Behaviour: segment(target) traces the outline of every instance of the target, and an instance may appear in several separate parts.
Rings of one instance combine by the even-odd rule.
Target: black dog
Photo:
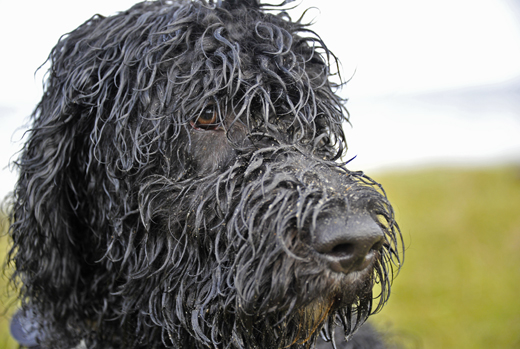
[[[26,346],[37,345],[46,348],[314,348],[322,340],[334,342],[336,325],[341,326],[341,336],[349,340],[370,314],[380,309],[388,298],[393,268],[401,266],[402,241],[390,206],[379,185],[361,173],[348,171],[338,160],[345,154],[345,137],[341,127],[348,115],[330,77],[337,61],[318,36],[301,22],[294,22],[281,10],[249,0],[205,1],[174,0],[141,3],[113,17],[95,16],[60,40],[49,56],[51,66],[43,98],[33,114],[33,127],[19,159],[20,177],[14,194],[11,233],[14,244],[10,254],[23,306],[12,325],[15,336]],[[371,330],[357,341],[371,341]],[[378,282],[378,296],[373,297],[372,287]]]

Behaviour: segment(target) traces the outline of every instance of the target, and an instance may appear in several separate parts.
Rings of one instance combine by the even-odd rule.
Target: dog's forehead
[[[303,23],[293,22],[283,10],[267,11],[259,6],[251,6],[248,1],[219,2],[212,6],[199,2],[184,1],[161,4],[139,4],[127,12],[125,21],[132,21],[134,33],[119,32],[118,20],[107,18],[108,23],[100,23],[116,40],[123,41],[120,45],[125,51],[124,65],[116,71],[116,78],[137,79],[137,91],[148,89],[157,97],[150,107],[159,113],[179,113],[191,119],[196,115],[210,102],[231,105],[235,114],[245,113],[250,117],[253,112],[270,121],[270,116],[282,117],[292,125],[314,124],[317,119],[333,125],[317,125],[328,127],[341,139],[342,132],[337,126],[347,119],[342,100],[336,93],[338,85],[328,80],[332,75],[328,58],[335,59],[320,38]],[[142,43],[127,48],[128,38],[137,39]],[[114,53],[106,51],[107,57]],[[103,44],[108,40],[103,36]],[[104,53],[96,52],[98,57]]]
[[[311,119],[326,108],[325,114],[342,114],[342,100],[334,93],[338,85],[328,80],[332,75],[328,58],[335,59],[320,38],[303,23],[295,22],[280,8],[276,12],[252,5],[256,1],[226,1],[210,2],[181,0],[166,2],[142,2],[126,11],[110,17],[96,16],[61,39],[51,55],[55,72],[70,71],[68,75],[59,77],[67,84],[73,85],[78,94],[69,98],[75,103],[98,104],[105,101],[98,98],[108,94],[102,88],[114,88],[118,90],[114,104],[124,103],[131,95],[147,109],[151,101],[143,97],[146,90],[161,97],[161,103],[185,113],[201,109],[205,100],[212,98],[226,98],[239,100],[243,109],[254,100],[262,100],[264,104],[276,108],[283,108],[296,114],[307,106],[307,113],[312,112]],[[316,103],[316,95],[326,103]],[[344,115],[339,115],[340,120],[345,121]]]
[[[182,141],[193,130],[192,125],[211,102],[224,114],[231,112],[247,126],[241,138],[259,132],[292,144],[301,143],[326,149],[328,159],[337,158],[344,152],[345,136],[341,125],[349,118],[342,99],[336,92],[340,86],[331,81],[330,65],[335,59],[320,38],[303,23],[292,21],[282,8],[268,9],[261,6],[249,6],[247,1],[216,2],[178,0],[172,1],[144,1],[125,11],[109,17],[95,16],[59,40],[49,56],[51,66],[43,109],[56,111],[51,116],[60,122],[74,120],[78,129],[84,130],[90,146],[88,153],[89,161],[108,156],[99,150],[108,145],[128,157],[123,168],[139,167],[156,156],[154,141],[159,138],[165,142]]]
[[[328,66],[327,58],[328,50],[319,37],[309,30],[307,25],[293,21],[285,12],[273,13],[265,11],[259,7],[248,6],[241,2],[233,7],[227,6],[217,7],[205,6],[201,3],[192,1],[161,5],[135,6],[127,12],[125,21],[132,21],[135,26],[132,41],[138,35],[143,47],[140,57],[150,66],[165,63],[162,67],[174,66],[188,74],[199,71],[202,66],[207,71],[218,69],[226,70],[230,73],[240,73],[240,79],[256,78],[259,71],[268,74],[273,67],[286,73],[293,72],[295,67],[306,65],[304,71],[310,72],[313,65]],[[119,22],[104,24],[112,32],[115,41],[119,40],[121,45],[130,41],[125,32],[117,33]],[[328,70],[322,67],[315,73],[328,77]],[[189,56],[189,64],[183,65],[180,57]],[[129,58],[135,53],[128,49],[126,53]],[[281,77],[270,76],[273,81]]]

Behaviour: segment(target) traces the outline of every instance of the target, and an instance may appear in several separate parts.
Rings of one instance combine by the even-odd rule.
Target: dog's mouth
[[[337,305],[344,306],[347,304],[353,304],[360,294],[365,294],[371,290],[373,285],[373,276],[378,258],[377,255],[377,251],[367,256],[363,262],[363,268],[359,267],[345,272],[341,266],[336,267],[337,262],[331,262],[329,265],[329,269],[322,274],[327,281],[328,287],[324,289],[324,293],[329,293],[335,297]]]
[[[304,325],[308,332],[303,336],[297,339],[298,343],[303,344],[307,342],[312,335],[316,335],[321,331],[325,333],[330,337],[334,332],[334,327],[339,326],[346,336],[352,335],[356,330],[366,319],[370,313],[372,304],[373,271],[372,262],[366,268],[348,273],[328,272],[327,277],[329,287],[324,288],[318,297],[299,309],[298,314],[298,320]]]
[[[360,302],[371,303],[375,283],[380,282],[382,278],[381,272],[383,268],[385,249],[384,242],[382,241],[374,245],[367,253],[362,256],[353,257],[353,255],[348,247],[344,247],[343,251],[336,250],[332,253],[325,255],[319,253],[315,253],[316,260],[321,267],[321,272],[316,275],[316,279],[308,282],[317,286],[312,292],[304,292],[304,293],[313,295],[317,298],[307,300],[310,302],[307,311],[311,313],[315,312],[315,321],[317,321],[323,316],[322,312],[325,308],[330,313],[358,305]]]

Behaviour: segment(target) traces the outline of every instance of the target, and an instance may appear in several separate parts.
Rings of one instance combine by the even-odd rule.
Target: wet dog
[[[11,234],[14,244],[8,260],[16,267],[14,278],[19,283],[22,309],[13,321],[14,334],[23,345],[50,348],[315,348],[317,341],[334,341],[336,331],[348,341],[369,315],[381,308],[388,298],[393,270],[402,263],[402,241],[391,206],[380,186],[362,173],[349,171],[342,160],[346,151],[343,127],[348,115],[331,77],[336,58],[304,22],[292,21],[281,7],[262,5],[253,0],[201,1],[174,0],[139,3],[129,10],[110,17],[95,16],[61,39],[49,56],[51,66],[42,99],[32,116],[33,125],[17,164],[20,174],[13,200]],[[374,333],[367,331],[358,342],[368,342]]]

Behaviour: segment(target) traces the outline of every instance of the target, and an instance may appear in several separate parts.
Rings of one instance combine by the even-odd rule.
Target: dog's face
[[[34,125],[19,162],[21,176],[16,189],[12,231],[14,242],[11,258],[23,283],[22,294],[30,308],[45,320],[42,341],[53,347],[71,346],[82,340],[96,347],[182,347],[254,348],[311,347],[320,333],[329,338],[339,323],[349,336],[371,314],[374,282],[381,284],[377,310],[387,300],[392,265],[399,265],[400,237],[391,207],[377,184],[361,173],[352,173],[337,161],[345,152],[342,125],[347,119],[343,103],[331,81],[329,57],[333,57],[319,37],[301,23],[291,22],[285,14],[269,14],[252,2],[231,1],[214,3],[174,1],[143,3],[111,18],[95,17],[61,39],[50,55],[52,66],[43,99],[34,113]]]

